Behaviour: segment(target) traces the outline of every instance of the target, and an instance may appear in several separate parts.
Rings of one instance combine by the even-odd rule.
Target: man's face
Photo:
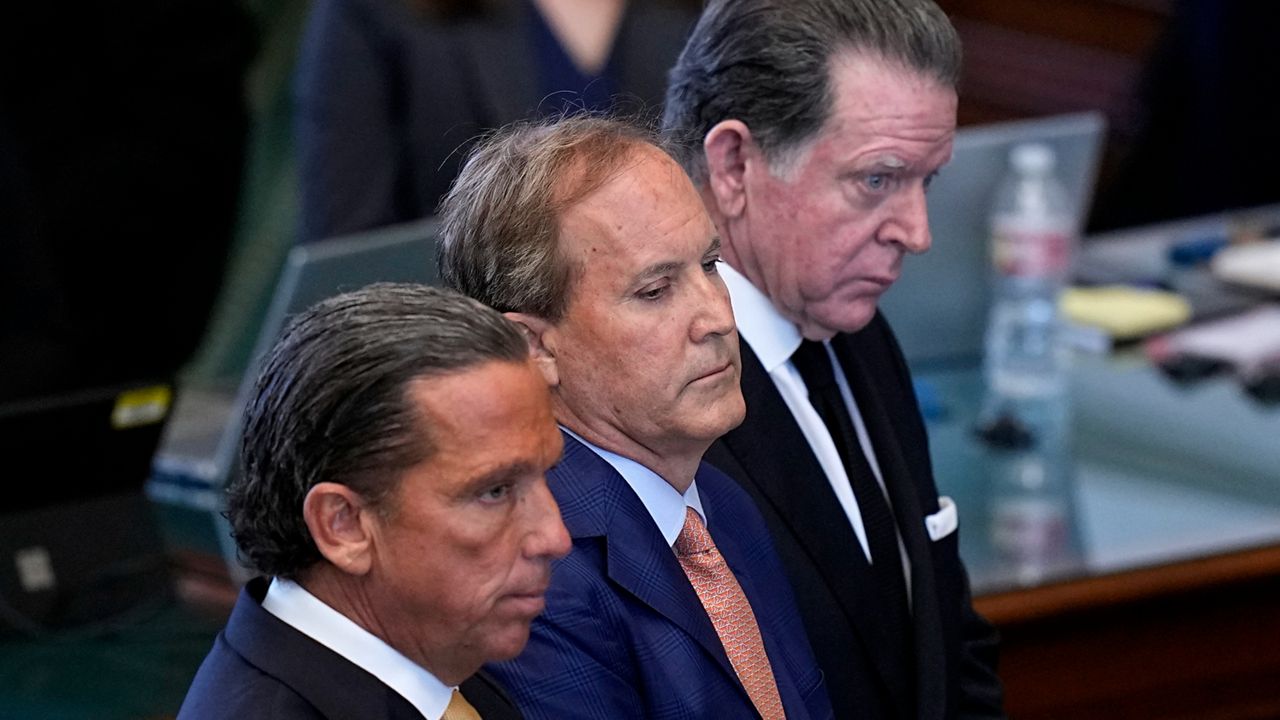
[[[563,441],[553,418],[546,382],[532,364],[493,361],[457,373],[415,380],[408,390],[436,451],[430,458],[405,472],[387,504],[389,511],[375,522],[375,560],[370,576],[372,614],[383,626],[378,634],[407,656],[418,660],[447,682],[459,682],[486,661],[508,659],[518,654],[527,642],[531,620],[544,608],[543,596],[550,579],[550,561],[569,552],[569,539],[543,474],[559,459]]]
[[[557,399],[561,422],[619,449],[637,446],[659,457],[702,452],[710,442],[742,421],[746,410],[739,386],[740,365],[737,336],[727,291],[716,267],[720,254],[718,237],[695,190],[681,168],[659,151],[648,146],[638,148],[619,174],[563,213],[560,223],[560,248],[575,272],[565,316],[549,330],[543,340],[555,357],[559,380]]]
[[[848,53],[834,57],[831,64],[832,113],[815,138],[773,174],[759,162],[744,175],[745,204],[742,215],[728,221],[727,234],[735,266],[772,299],[773,304],[812,340],[861,329],[873,316],[878,299],[899,276],[905,253],[924,253],[931,246],[924,192],[930,179],[951,157],[957,99],[954,91],[925,76],[878,60]]]

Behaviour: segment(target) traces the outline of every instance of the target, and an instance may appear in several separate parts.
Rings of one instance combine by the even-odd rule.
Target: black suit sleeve
[[[1002,685],[997,674],[999,634],[995,628],[974,609],[968,575],[958,552],[958,532],[935,548],[935,560],[939,565],[939,575],[954,577],[956,581],[945,586],[949,597],[940,598],[945,612],[956,612],[959,641],[957,718],[1004,718]],[[882,315],[878,313],[865,331],[880,334],[883,347],[888,349],[896,378],[895,385],[904,396],[893,406],[904,409],[898,421],[908,443],[914,443],[925,451],[910,454],[908,461],[920,466],[912,468],[914,477],[926,477],[929,481],[918,487],[922,506],[931,512],[937,509],[937,491],[928,446],[928,437],[906,361],[892,331]]]

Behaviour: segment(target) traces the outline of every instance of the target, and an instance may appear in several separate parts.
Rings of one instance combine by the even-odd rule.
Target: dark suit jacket
[[[676,557],[635,492],[611,466],[583,444],[566,435],[564,457],[547,478],[574,543],[570,554],[555,564],[545,612],[534,623],[530,643],[517,659],[490,667],[530,718],[669,719],[734,719],[758,716],[731,666],[713,627]],[[788,719],[830,718],[829,702],[779,563],[763,523],[748,497],[721,473],[704,464],[695,476],[710,531],[753,606]]]
[[[369,673],[270,614],[260,606],[269,582],[261,578],[251,581],[240,594],[227,625],[197,673],[177,717],[181,720],[325,719],[384,718],[399,720],[421,720],[422,715],[404,698]],[[482,672],[460,685],[463,694],[485,720],[513,720],[522,717],[500,687]]]
[[[315,0],[302,41],[297,68],[295,129],[301,194],[301,240],[305,242],[424,217],[434,212],[466,155],[464,145],[487,130],[537,115],[541,100],[535,51],[528,28],[525,0],[484,0],[473,3],[472,11],[453,19],[432,19],[414,14],[411,0]],[[633,0],[629,2],[613,48],[620,91],[649,108],[657,108],[664,97],[667,71],[674,63],[697,16],[696,4],[679,0]]]
[[[711,447],[705,459],[737,480],[761,509],[789,576],[814,650],[823,671],[837,718],[915,718],[1000,717],[1003,691],[995,674],[997,635],[972,608],[967,575],[959,558],[957,532],[931,542],[923,518],[940,510],[929,456],[927,438],[906,364],[886,320],[878,313],[865,329],[851,335],[838,335],[832,343],[863,415],[911,562],[915,648],[915,692],[910,691],[912,680],[893,670],[892,654],[901,645],[890,641],[876,611],[878,602],[865,555],[817,460],[778,391],[751,349],[743,342],[742,386],[748,409],[746,421]]]

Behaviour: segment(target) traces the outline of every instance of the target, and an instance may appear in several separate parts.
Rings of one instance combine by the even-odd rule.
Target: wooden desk
[[[1014,719],[1085,718],[1254,719],[1280,716],[1280,547],[1270,547],[1115,574],[983,596],[976,600],[977,608],[1000,628],[1002,635],[1000,674],[1006,685],[1006,709]]]

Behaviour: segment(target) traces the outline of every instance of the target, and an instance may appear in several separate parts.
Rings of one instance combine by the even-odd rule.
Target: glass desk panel
[[[1264,406],[1252,401],[1231,378],[1208,380],[1191,387],[1179,387],[1140,357],[1077,355],[1072,372],[1072,479],[1057,509],[1029,506],[1020,498],[1012,498],[995,482],[993,452],[973,433],[983,385],[978,367],[915,369],[915,376],[935,394],[942,410],[928,421],[932,459],[940,492],[956,500],[961,518],[960,546],[977,595],[1077,579],[1280,543],[1280,406]]]

